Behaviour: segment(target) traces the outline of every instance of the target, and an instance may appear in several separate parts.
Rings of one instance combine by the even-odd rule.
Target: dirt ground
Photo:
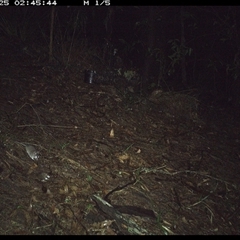
[[[82,234],[95,235],[138,234],[142,235],[155,234],[165,235],[186,234],[240,234],[240,203],[239,198],[240,166],[240,121],[225,110],[218,111],[209,107],[207,111],[200,111],[196,101],[187,94],[163,93],[144,97],[127,88],[117,87],[113,84],[84,84],[83,69],[80,65],[72,71],[48,65],[42,65],[23,55],[9,54],[5,51],[0,56],[1,67],[0,71],[1,89],[0,104],[1,108],[0,125],[1,136],[0,147],[0,189],[1,193],[0,216],[0,234]],[[38,159],[32,160],[21,143],[32,145],[39,152]]]

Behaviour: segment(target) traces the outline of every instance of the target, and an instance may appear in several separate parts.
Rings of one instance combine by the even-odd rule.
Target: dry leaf
[[[59,211],[60,212],[58,208],[54,207],[53,212],[53,214],[59,215]]]
[[[188,222],[185,217],[182,217],[182,221],[186,224],[188,224]]]
[[[73,218],[73,212],[71,210],[67,209],[65,209],[65,213],[68,218]]]
[[[120,156],[118,156],[119,161],[122,163],[123,163],[128,160],[130,159],[128,158],[130,158],[128,154],[124,154]]]
[[[114,138],[114,131],[115,130],[111,129],[110,134],[110,138]]]
[[[66,185],[65,184],[64,188],[59,190],[59,193],[62,194],[66,194],[70,191],[68,191],[68,186]]]
[[[73,191],[78,191],[78,187],[76,186],[70,186],[70,189]]]

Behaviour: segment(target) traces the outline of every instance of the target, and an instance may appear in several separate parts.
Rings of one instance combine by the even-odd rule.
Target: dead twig
[[[68,126],[52,125],[47,125],[31,124],[27,124],[23,125],[18,125],[17,127],[21,128],[28,127],[47,127],[58,128],[77,129],[80,127],[76,126]]]

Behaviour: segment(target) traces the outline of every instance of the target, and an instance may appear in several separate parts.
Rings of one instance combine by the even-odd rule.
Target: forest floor
[[[150,97],[143,97],[133,91],[112,85],[90,84],[84,83],[83,69],[73,74],[51,66],[43,66],[24,57],[3,53],[0,57],[1,66],[0,73],[1,94],[0,99],[0,125],[1,129],[0,150],[0,189],[1,195],[0,218],[0,234],[86,234],[91,235],[140,234],[144,235],[153,234],[171,235],[180,234],[240,234],[240,147],[240,121],[226,111],[208,111],[203,115],[192,104],[198,103],[186,93],[160,93],[157,100],[153,93]],[[20,143],[29,143],[39,151],[39,160],[33,160],[29,157],[25,149]]]

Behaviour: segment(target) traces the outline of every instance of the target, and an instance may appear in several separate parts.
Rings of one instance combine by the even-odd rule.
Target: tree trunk
[[[181,60],[181,70],[182,82],[183,86],[187,87],[187,81],[186,64],[186,55],[184,51],[186,44],[184,27],[184,6],[181,6],[180,14],[181,30],[181,48],[182,52],[180,53],[182,53]]]
[[[142,82],[142,86],[143,90],[147,89],[148,82],[149,78],[150,67],[152,64],[153,59],[151,53],[154,47],[155,41],[155,31],[156,31],[155,27],[155,23],[156,7],[152,6],[149,6],[148,9],[149,20],[148,24],[149,24],[148,36],[145,60],[144,67],[143,77]],[[150,51],[150,56],[149,53],[149,49]]]
[[[55,11],[55,7],[52,7],[51,11],[51,15],[50,28],[50,32],[49,47],[49,62],[51,63],[53,60],[53,35],[54,23]]]

